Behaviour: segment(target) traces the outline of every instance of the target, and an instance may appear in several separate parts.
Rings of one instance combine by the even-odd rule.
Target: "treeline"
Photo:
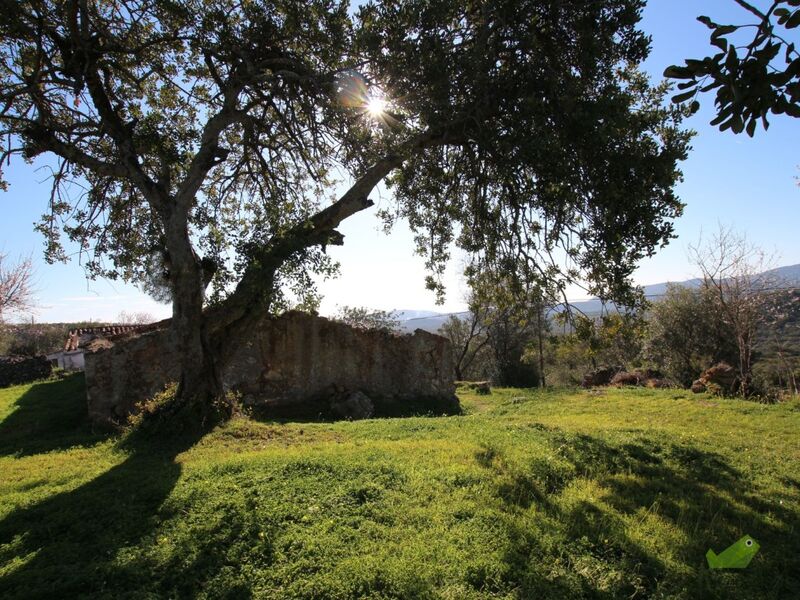
[[[63,349],[70,330],[76,329],[101,327],[109,325],[140,325],[154,322],[155,318],[148,313],[142,312],[129,313],[123,310],[113,323],[94,321],[85,321],[65,323],[27,323],[11,324],[0,322],[0,356],[16,355],[23,356],[37,356],[51,353]]]
[[[768,287],[735,294],[729,289],[719,290],[709,280],[696,287],[669,286],[664,296],[635,310],[587,315],[541,305],[499,310],[470,298],[470,313],[465,319],[453,315],[438,332],[451,340],[454,347],[457,379],[490,379],[498,385],[580,385],[588,373],[604,369],[657,373],[674,386],[688,387],[709,367],[722,362],[731,365],[737,371],[736,394],[760,398],[773,398],[784,391],[797,394],[797,381],[800,377],[800,290]]]
[[[81,327],[97,326],[98,323],[56,323],[0,324],[0,356],[10,355],[31,356],[39,356],[63,349],[70,329]]]

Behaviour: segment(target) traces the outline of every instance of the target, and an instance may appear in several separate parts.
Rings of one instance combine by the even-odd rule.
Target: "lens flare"
[[[386,110],[386,102],[384,98],[376,96],[371,96],[368,100],[366,107],[368,113],[373,117],[378,118],[383,116]]]

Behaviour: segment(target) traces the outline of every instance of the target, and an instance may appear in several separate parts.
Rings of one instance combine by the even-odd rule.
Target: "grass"
[[[82,378],[0,389],[0,597],[5,598],[517,598],[798,598],[800,588],[800,404],[760,405],[664,390],[548,391],[501,389],[488,396],[460,395],[466,415],[327,423],[274,423],[237,419],[201,438],[143,444],[92,434],[85,421]],[[746,533],[756,537],[762,548],[746,571],[710,572],[703,558],[707,549],[722,550]]]

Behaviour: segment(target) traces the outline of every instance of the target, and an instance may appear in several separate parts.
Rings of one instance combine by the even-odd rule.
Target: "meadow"
[[[268,422],[238,417],[203,437],[162,440],[93,433],[86,422],[82,375],[0,390],[0,596],[4,598],[453,598],[800,598],[800,402],[771,405],[693,395],[685,391],[636,389],[556,390],[495,389],[488,397],[459,391],[464,415],[333,422]],[[721,551],[747,533],[762,545],[751,564],[742,571],[710,571],[704,558],[708,548]]]

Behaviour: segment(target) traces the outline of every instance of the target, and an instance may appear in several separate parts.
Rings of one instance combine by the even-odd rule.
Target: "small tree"
[[[15,264],[9,265],[6,254],[0,254],[0,324],[11,314],[18,314],[31,310],[34,306],[32,282],[33,275],[32,262],[30,257],[20,260]]]
[[[456,380],[462,380],[472,377],[475,372],[473,368],[477,363],[486,363],[480,359],[485,356],[489,340],[486,334],[483,308],[470,304],[470,309],[465,318],[455,315],[450,315],[443,325],[439,328],[438,333],[449,340],[453,348],[454,356],[454,368]]]
[[[735,337],[731,328],[718,311],[711,290],[704,286],[696,288],[673,285],[669,285],[663,297],[652,303],[648,316],[648,330],[644,353],[649,361],[659,366],[671,378],[688,387],[702,370],[720,361],[735,363],[737,359],[737,347],[734,341]]]
[[[735,340],[737,351],[737,363],[740,391],[742,395],[749,396],[755,346],[759,329],[764,325],[772,297],[778,289],[778,281],[767,272],[772,265],[772,257],[762,249],[749,243],[745,236],[737,234],[730,229],[720,226],[719,231],[705,244],[701,241],[689,249],[690,258],[702,275],[703,285],[722,321],[730,328]]]
[[[599,316],[575,315],[569,316],[563,312],[559,319],[571,319],[573,331],[553,340],[558,346],[555,355],[557,360],[563,360],[581,369],[610,366],[619,367],[634,367],[641,357],[645,326],[644,321],[639,311],[628,311],[603,314]]]
[[[355,328],[365,330],[374,330],[397,331],[399,328],[399,322],[393,312],[374,310],[362,307],[341,306],[331,319],[345,323]]]
[[[153,323],[157,320],[150,313],[144,312],[136,312],[130,313],[126,311],[121,311],[117,318],[117,323],[125,325],[143,325]]]

